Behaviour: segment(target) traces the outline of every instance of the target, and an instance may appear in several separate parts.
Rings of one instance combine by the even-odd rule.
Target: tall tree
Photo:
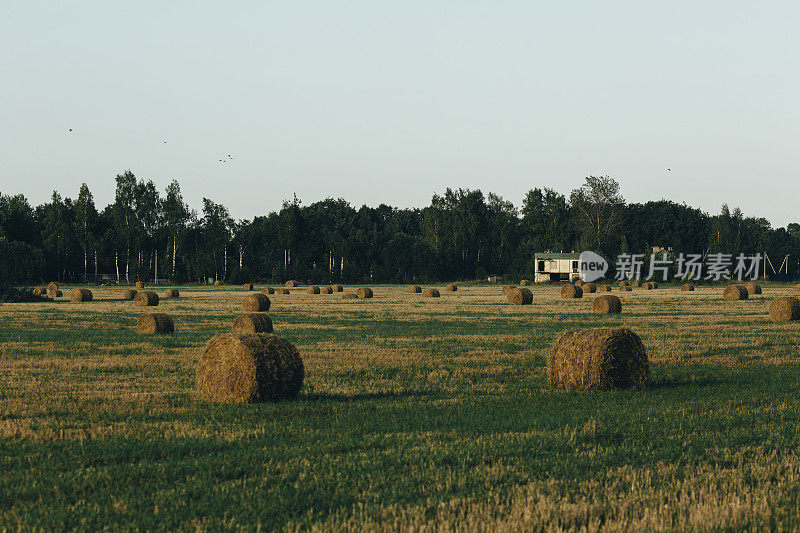
[[[172,246],[171,263],[171,278],[175,278],[178,251],[178,242],[182,235],[186,230],[186,225],[191,215],[188,205],[184,202],[178,181],[174,180],[167,187],[165,193],[165,197],[162,205],[164,218],[164,223],[170,237]]]
[[[88,277],[88,259],[90,252],[94,254],[95,264],[95,274],[97,274],[97,261],[96,248],[97,244],[96,227],[98,215],[94,202],[93,197],[86,183],[83,183],[80,188],[79,194],[75,204],[75,209],[74,228],[76,239],[83,252],[83,278],[85,282]]]
[[[574,218],[575,224],[581,235],[582,244],[586,247],[593,247],[599,252],[610,255],[614,240],[619,238],[617,231],[622,224],[623,220],[625,200],[620,193],[620,187],[617,181],[607,176],[589,176],[581,187],[572,191],[569,199],[574,212]]]

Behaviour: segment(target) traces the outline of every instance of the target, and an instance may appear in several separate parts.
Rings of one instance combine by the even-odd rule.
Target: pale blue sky
[[[49,2],[0,0],[0,192],[25,194],[34,203],[44,202],[54,188],[74,198],[82,181],[87,181],[100,207],[112,200],[115,174],[127,169],[163,187],[177,177],[191,206],[198,209],[203,195],[226,204],[237,219],[267,213],[295,192],[306,204],[331,196],[371,205],[422,206],[448,186],[494,191],[519,206],[528,188],[548,186],[567,194],[589,175],[607,174],[619,180],[627,201],[667,198],[717,213],[723,201],[781,226],[800,219],[798,211],[800,155],[800,5],[796,2],[588,2],[474,1],[252,2]]]

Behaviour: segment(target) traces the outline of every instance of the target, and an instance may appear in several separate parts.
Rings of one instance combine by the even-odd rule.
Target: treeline
[[[122,282],[159,278],[177,282],[206,282],[210,280],[278,282],[293,279],[323,283],[440,281],[483,278],[490,274],[508,275],[513,279],[533,277],[535,252],[595,250],[612,260],[620,253],[651,253],[654,246],[686,253],[765,253],[781,261],[788,254],[794,258],[789,270],[794,274],[800,254],[800,224],[774,229],[765,218],[744,217],[741,211],[724,206],[718,215],[710,215],[692,207],[664,200],[635,204],[626,203],[615,179],[589,176],[583,186],[566,196],[549,188],[529,190],[519,207],[490,192],[487,196],[478,190],[447,190],[424,208],[400,209],[385,205],[355,208],[343,199],[327,199],[304,207],[297,198],[284,202],[281,209],[250,220],[234,221],[226,207],[205,197],[199,214],[184,202],[178,182],[173,181],[162,194],[151,181],[143,181],[128,171],[116,176],[115,201],[99,211],[87,186],[83,183],[75,200],[53,192],[50,202],[34,207],[21,195],[0,195],[0,282],[14,284],[37,283],[48,280],[97,282],[105,275]]]

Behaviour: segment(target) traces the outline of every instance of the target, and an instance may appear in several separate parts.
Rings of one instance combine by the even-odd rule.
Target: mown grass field
[[[376,286],[373,300],[341,300],[338,295],[307,295],[302,288],[271,297],[275,332],[298,345],[306,367],[306,384],[298,400],[283,403],[230,406],[203,404],[194,395],[194,369],[206,340],[229,330],[246,294],[235,287],[181,288],[181,299],[163,300],[156,310],[173,315],[177,333],[165,337],[141,336],[133,328],[143,309],[120,299],[121,289],[92,287],[96,301],[2,304],[0,317],[0,529],[283,529],[287,530],[434,529],[541,529],[632,530],[705,528],[800,529],[800,325],[771,323],[766,313],[773,297],[794,293],[788,285],[764,285],[764,294],[741,302],[723,301],[721,287],[683,293],[673,286],[622,293],[623,313],[615,317],[591,314],[592,294],[578,300],[560,300],[558,287],[534,287],[533,306],[509,307],[497,287],[463,287],[434,300],[407,293],[404,286]],[[651,384],[642,391],[570,393],[548,389],[544,357],[557,337],[570,328],[626,325],[641,336],[650,356]]]

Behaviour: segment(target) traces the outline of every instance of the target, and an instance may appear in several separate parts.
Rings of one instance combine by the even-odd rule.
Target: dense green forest
[[[790,254],[789,274],[796,274],[800,248],[800,224],[792,223],[786,228],[773,228],[765,218],[744,217],[740,210],[723,205],[720,214],[711,215],[686,205],[664,200],[626,204],[615,179],[589,176],[583,186],[566,195],[547,188],[532,188],[518,207],[497,195],[476,190],[448,189],[424,208],[400,209],[386,205],[356,208],[343,199],[328,199],[305,206],[296,198],[284,202],[280,211],[235,222],[225,206],[204,198],[199,214],[184,202],[178,182],[173,181],[162,194],[151,181],[143,181],[129,171],[116,176],[115,202],[99,210],[88,187],[83,183],[74,200],[54,191],[49,203],[33,207],[23,195],[0,194],[0,282],[15,284],[38,283],[46,280],[97,281],[105,274],[123,283],[156,278],[180,282],[205,282],[209,280],[281,282],[289,278],[317,282],[399,282],[479,279],[494,273],[517,278],[532,277],[534,252],[596,250],[611,259],[619,253],[648,253],[656,246],[687,253],[765,253],[779,261]]]

